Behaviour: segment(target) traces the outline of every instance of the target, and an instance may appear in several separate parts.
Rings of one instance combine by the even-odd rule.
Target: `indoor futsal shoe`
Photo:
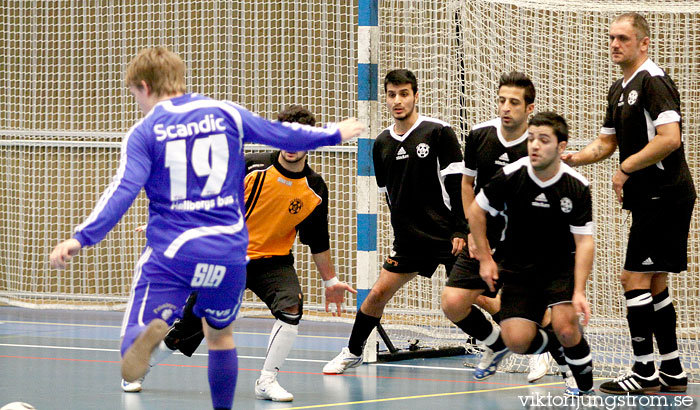
[[[362,355],[358,356],[355,355],[350,352],[348,347],[344,347],[338,355],[333,359],[326,364],[323,368],[323,374],[340,374],[344,373],[347,369],[357,367],[362,364],[363,359]]]
[[[575,397],[581,395],[581,391],[579,389],[575,379],[571,371],[567,371],[564,373],[562,373],[565,382],[565,386],[564,395],[566,396]]]
[[[124,392],[131,393],[137,393],[142,391],[142,385],[145,378],[145,375],[140,378],[132,382],[128,382],[122,378],[121,383],[121,387]]]
[[[678,375],[670,375],[663,372],[659,370],[659,380],[661,385],[660,390],[662,392],[687,392],[687,387],[688,381],[686,373],[683,371]]]
[[[657,372],[651,376],[647,377],[643,377],[637,374],[634,371],[630,370],[617,378],[600,385],[599,390],[602,392],[610,394],[641,394],[659,392],[661,387],[658,374]]]
[[[527,376],[528,383],[532,383],[540,379],[548,373],[550,365],[552,358],[549,352],[546,352],[541,354],[535,355],[530,355],[529,362],[529,372]]]
[[[133,382],[144,376],[148,371],[150,367],[149,363],[152,351],[158,346],[165,336],[168,330],[168,326],[166,322],[160,319],[154,319],[149,324],[128,349],[122,358],[121,367],[122,378],[128,382]]]
[[[498,352],[494,352],[489,347],[485,347],[481,360],[475,369],[474,376],[475,380],[484,380],[492,376],[497,371],[498,365],[500,362],[510,351],[506,348]]]
[[[279,384],[276,378],[276,372],[271,375],[262,375],[255,381],[255,393],[256,399],[263,400],[270,400],[276,402],[289,402],[293,401],[294,396],[283,388]]]

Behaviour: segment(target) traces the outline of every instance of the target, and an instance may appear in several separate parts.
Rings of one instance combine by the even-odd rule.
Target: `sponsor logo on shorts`
[[[165,303],[165,304],[160,305],[153,310],[156,315],[161,316],[159,317],[165,321],[166,321],[172,316],[174,311],[178,308],[174,305],[169,303]]]
[[[191,282],[191,287],[210,287],[215,288],[219,286],[225,277],[226,271],[226,267],[221,265],[208,264],[204,263],[198,263],[195,268],[195,272]]]
[[[399,265],[398,261],[395,260],[389,257],[386,258],[386,263],[387,263],[393,266],[397,266]]]
[[[231,309],[220,310],[210,309],[205,309],[206,314],[207,314],[209,319],[214,320],[219,322],[223,322],[229,320],[233,314],[233,310]]]

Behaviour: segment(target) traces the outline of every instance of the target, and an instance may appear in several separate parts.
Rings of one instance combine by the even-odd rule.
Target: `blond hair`
[[[185,93],[185,64],[178,55],[163,47],[155,47],[141,50],[128,65],[126,72],[125,82],[128,88],[130,86],[142,87],[142,80],[148,85],[152,92],[157,96],[163,96],[182,93]]]

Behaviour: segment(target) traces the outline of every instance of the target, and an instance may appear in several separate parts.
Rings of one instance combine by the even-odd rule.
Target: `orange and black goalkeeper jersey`
[[[324,180],[307,165],[302,172],[291,172],[283,168],[278,161],[279,151],[271,153],[250,154],[245,156],[246,163],[245,194],[246,221],[249,233],[248,257],[254,259],[289,254],[298,230],[301,242],[309,246],[313,254],[323,252],[329,249],[328,214],[328,191]]]

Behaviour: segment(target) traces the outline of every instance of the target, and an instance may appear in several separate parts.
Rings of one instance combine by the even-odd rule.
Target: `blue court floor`
[[[477,360],[466,356],[431,359],[419,359],[383,364],[369,364],[350,370],[344,375],[324,376],[321,371],[323,364],[336,355],[347,341],[351,325],[322,322],[303,321],[292,352],[278,378],[281,385],[294,394],[295,400],[289,404],[255,400],[253,387],[264,358],[269,330],[274,320],[261,318],[241,318],[236,323],[234,335],[239,355],[239,373],[234,404],[235,409],[408,409],[412,410],[465,409],[655,409],[660,408],[695,409],[700,398],[700,385],[690,385],[688,395],[612,396],[599,393],[591,403],[563,397],[563,380],[556,376],[546,376],[535,384],[528,384],[524,374],[499,373],[484,382],[474,381],[472,370],[463,366],[464,360]],[[135,410],[158,409],[211,409],[207,375],[207,352],[204,346],[191,358],[176,354],[148,374],[142,393],[123,393],[119,385],[119,329],[122,317],[120,312],[37,310],[0,306],[0,406],[13,401],[28,402],[40,410],[125,409]]]

